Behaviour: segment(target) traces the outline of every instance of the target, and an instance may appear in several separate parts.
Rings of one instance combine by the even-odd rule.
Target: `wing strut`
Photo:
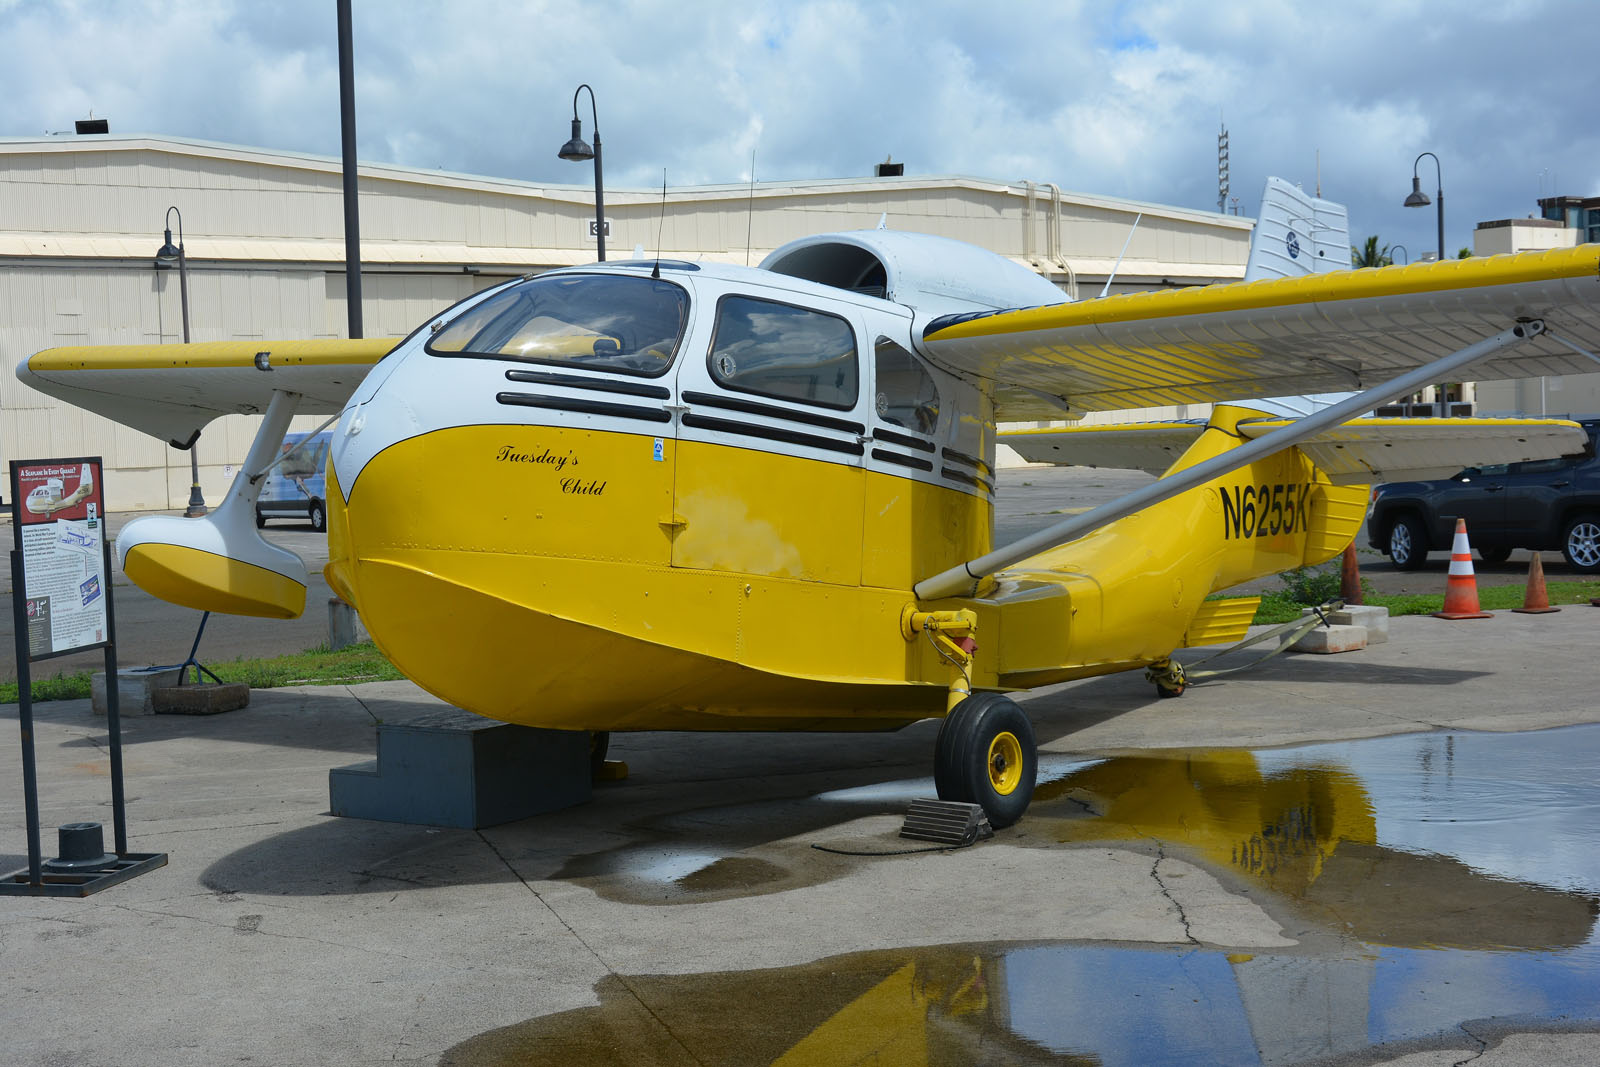
[[[1544,334],[1544,320],[1528,320],[1363,392],[1206,461],[1163,477],[1142,489],[1037,532],[976,559],[919,582],[912,590],[919,600],[933,600],[952,596],[973,595],[980,579],[1037,554],[1076,539],[1100,527],[1224,475],[1367,412],[1394,397],[1451,377],[1452,373],[1512,344]]]

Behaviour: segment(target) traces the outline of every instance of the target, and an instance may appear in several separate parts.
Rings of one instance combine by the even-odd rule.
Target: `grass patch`
[[[1367,605],[1388,607],[1390,616],[1425,615],[1442,610],[1444,594],[1382,594],[1369,591],[1363,593]],[[1254,624],[1279,624],[1298,618],[1306,604],[1286,592],[1264,592]],[[1546,587],[1549,600],[1553,606],[1579,604],[1587,606],[1590,599],[1600,595],[1600,580],[1548,581]],[[1483,610],[1506,610],[1521,607],[1524,601],[1525,584],[1479,586],[1479,600]]]
[[[332,685],[384,680],[396,680],[404,677],[369,641],[334,652],[323,646],[299,653],[256,659],[242,659],[205,665],[225,682],[242,682],[254,688],[272,688],[290,685]],[[35,678],[32,682],[32,698],[35,703],[53,700],[86,699],[91,695],[91,672],[86,670],[72,674],[60,674],[48,679]],[[13,679],[0,684],[0,705],[19,701],[19,683]]]

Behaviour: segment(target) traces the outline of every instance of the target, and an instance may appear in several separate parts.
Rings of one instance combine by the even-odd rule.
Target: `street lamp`
[[[182,231],[181,213],[176,206],[171,206],[166,213],[164,243],[156,254],[154,264],[156,270],[166,270],[176,266],[179,272],[183,343],[190,344],[190,331],[186,260]],[[189,448],[191,463],[191,491],[185,517],[203,517],[208,511],[199,485],[197,455],[193,441]],[[171,220],[176,213],[178,221],[178,243],[174,247]]]
[[[1413,189],[1403,202],[1405,207],[1427,207],[1432,201],[1420,188],[1420,180],[1417,174],[1417,167],[1422,157],[1427,156],[1434,159],[1439,187],[1436,194],[1438,241],[1438,255],[1440,262],[1445,259],[1444,225],[1442,182],[1442,170],[1437,156],[1431,152],[1423,152],[1414,160]]]
[[[1392,266],[1395,261],[1395,256],[1398,251],[1404,251],[1406,254],[1405,264],[1409,264],[1409,250],[1402,244],[1394,244],[1389,247],[1389,252]]]
[[[595,209],[596,213],[595,232],[598,250],[598,261],[605,261],[605,227],[603,206],[602,155],[601,139],[598,130],[597,111],[592,87],[582,83],[575,91],[571,138],[561,148],[558,153],[559,158],[571,161],[584,161],[593,158],[595,179]],[[582,139],[581,121],[577,112],[579,94],[588,89],[591,101],[591,111],[594,122],[594,137],[592,147]]]

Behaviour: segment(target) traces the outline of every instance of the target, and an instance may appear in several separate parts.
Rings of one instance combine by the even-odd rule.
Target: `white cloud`
[[[1596,86],[1586,49],[1593,8],[1583,0],[1524,0],[1490,6],[1361,0],[1323,9],[1282,0],[1223,5],[1154,0],[1131,5],[1035,0],[998,6],[954,0],[832,0],[814,3],[631,0],[583,5],[502,0],[354,0],[359,147],[362,158],[583,186],[589,174],[554,154],[568,134],[573,89],[583,81],[595,87],[609,186],[654,187],[664,166],[671,184],[747,181],[753,147],[759,179],[862,175],[889,154],[914,173],[952,173],[1053,182],[1067,189],[1214,208],[1217,124],[1230,128],[1233,194],[1250,213],[1264,176],[1275,173],[1312,187],[1320,149],[1324,194],[1350,203],[1354,229],[1423,250],[1433,246],[1433,217],[1400,207],[1417,153],[1434,150],[1442,160],[1450,250],[1469,242],[1475,221],[1527,214],[1553,171],[1565,193],[1600,191],[1600,138],[1587,112]],[[0,134],[27,136],[68,128],[92,109],[120,132],[153,132],[335,155],[339,148],[335,21],[327,0],[0,3],[0,31],[9,46],[8,92],[0,98]],[[588,134],[593,126],[587,95],[579,108]]]

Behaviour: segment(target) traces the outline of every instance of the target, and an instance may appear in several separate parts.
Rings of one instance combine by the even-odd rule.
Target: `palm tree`
[[[1379,238],[1375,235],[1367,237],[1363,247],[1351,246],[1352,266],[1356,268],[1389,266],[1393,263],[1390,245],[1385,245],[1380,249],[1378,244]]]

